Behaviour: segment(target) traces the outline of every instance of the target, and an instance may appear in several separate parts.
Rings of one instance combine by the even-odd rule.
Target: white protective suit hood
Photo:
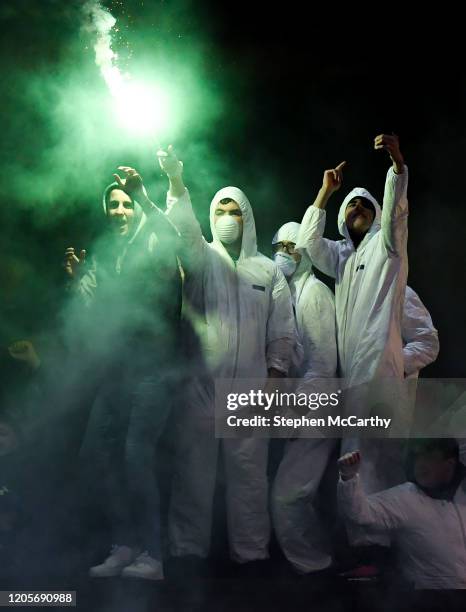
[[[299,297],[306,282],[310,275],[313,274],[312,267],[312,263],[307,253],[303,251],[301,253],[301,259],[293,275],[293,276],[288,280],[294,301],[298,301]],[[300,224],[296,222],[288,222],[281,226],[272,239],[272,245],[284,241],[297,242]]]
[[[381,207],[374,197],[364,188],[357,187],[352,190],[345,198],[342,204],[341,204],[338,216],[338,228],[341,235],[348,240],[351,240],[345,221],[345,213],[347,205],[353,198],[358,197],[364,198],[370,201],[374,205],[375,211],[375,215],[374,220],[364,239],[370,240],[370,238],[381,228]]]
[[[210,207],[210,226],[213,239],[212,246],[222,255],[230,258],[229,254],[220,240],[216,231],[215,222],[215,211],[219,203],[223,199],[228,198],[235,201],[239,206],[242,213],[243,225],[242,244],[239,259],[243,259],[257,255],[257,243],[255,223],[251,205],[247,197],[242,190],[232,186],[223,188],[216,193],[213,198]]]

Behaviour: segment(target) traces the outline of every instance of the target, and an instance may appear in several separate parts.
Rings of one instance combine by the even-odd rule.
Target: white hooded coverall
[[[314,266],[335,280],[335,297],[340,375],[352,385],[360,384],[376,378],[404,378],[401,332],[401,322],[408,267],[407,246],[408,229],[407,225],[408,211],[407,191],[408,171],[405,165],[403,174],[396,174],[391,167],[386,177],[383,210],[367,190],[360,188],[353,189],[345,198],[340,208],[338,219],[338,228],[344,240],[334,241],[323,238],[326,215],[325,210],[310,205],[304,216],[298,237],[297,249],[307,252]],[[354,197],[364,197],[374,205],[376,214],[372,226],[356,250],[346,227],[345,214],[347,205]]]
[[[245,194],[237,188],[228,187],[219,191],[213,198],[210,209],[210,224],[213,240],[210,244],[203,238],[199,224],[193,212],[188,191],[178,199],[168,199],[168,215],[180,231],[182,242],[180,255],[185,274],[185,299],[194,317],[193,321],[202,347],[199,359],[205,361],[206,375],[193,377],[190,383],[188,403],[180,420],[176,464],[169,515],[170,552],[175,556],[194,555],[205,557],[209,554],[213,502],[219,442],[214,433],[214,378],[253,378],[266,380],[270,367],[287,374],[290,365],[295,339],[295,328],[289,288],[283,275],[275,264],[257,251],[255,223],[251,206]],[[268,439],[222,439],[226,486],[226,501],[230,550],[233,560],[241,562],[267,558],[270,533],[267,472]],[[217,205],[223,198],[231,198],[241,207],[243,222],[242,252],[235,263],[217,236],[214,218]]]
[[[315,497],[330,456],[339,441],[328,439],[297,439],[287,443],[274,483],[272,501],[274,525],[278,540],[286,557],[297,570],[304,573],[320,570],[330,565],[331,557],[324,527],[313,507]],[[293,285],[305,285],[299,295],[297,314],[302,314],[297,320],[298,333],[305,348],[305,367],[301,372],[304,377],[336,376],[336,343],[332,346],[331,338],[335,333],[334,313],[333,296],[328,288],[315,278],[307,258],[303,268],[302,262],[289,282],[294,296]],[[429,313],[414,290],[407,285],[402,323],[404,365],[406,377],[417,378],[421,369],[436,360],[439,350],[438,334]],[[273,242],[285,240],[296,241],[292,226],[296,226],[296,235],[300,225],[296,223],[288,223],[279,230]],[[361,528],[358,532],[358,543],[362,542]],[[305,269],[309,274],[302,284]],[[330,366],[333,358],[334,362],[333,374]],[[369,534],[368,543],[374,541]],[[324,286],[322,292],[317,282]],[[311,297],[323,298],[317,301]],[[328,302],[328,293],[332,301]]]
[[[312,439],[298,438],[286,443],[284,454],[274,481],[272,497],[273,522],[278,541],[289,562],[300,572],[305,573],[322,569],[330,565],[331,557],[325,529],[314,507],[315,497],[330,456],[338,440],[319,438]],[[336,378],[337,358],[334,297],[332,291],[313,274],[311,262],[304,252],[296,270],[289,281],[295,313],[298,334],[304,353],[304,359],[290,376],[303,379],[303,383],[322,378]],[[297,242],[299,223],[290,222],[280,227],[271,244],[283,241]]]
[[[430,314],[416,292],[411,287],[406,286],[402,324],[402,333],[405,379],[411,379],[407,392],[409,393],[408,402],[414,407],[416,399],[416,381],[422,369],[435,361],[439,352],[439,346],[438,333],[433,324]],[[352,536],[355,542],[363,545],[365,538],[363,534],[367,533],[367,543],[371,544],[374,540],[373,530],[366,528],[354,527]],[[373,453],[373,460],[384,462],[383,451]]]
[[[401,325],[408,267],[407,245],[408,231],[408,205],[407,196],[408,170],[405,165],[403,174],[396,174],[392,167],[387,171],[382,209],[367,189],[355,188],[345,198],[339,210],[338,227],[343,240],[335,241],[324,238],[326,211],[313,205],[308,208],[302,221],[296,248],[302,252],[307,252],[314,266],[335,280],[335,298],[338,354],[340,375],[353,395],[345,407],[346,413],[364,416],[368,406],[359,392],[362,384],[378,379],[404,379],[404,367]],[[401,481],[403,474],[401,467],[388,473],[377,465],[383,447],[398,454],[390,440],[361,440],[346,437],[342,445],[342,453],[359,447],[368,459],[364,464],[361,474],[367,492],[377,491]],[[375,215],[372,225],[356,250],[346,226],[345,213],[347,205],[354,197],[364,197],[374,205]]]
[[[439,347],[438,332],[434,326],[429,312],[415,291],[411,287],[406,286],[402,324],[403,357],[405,378],[417,378],[422,369],[435,361],[439,352]]]
[[[415,484],[410,482],[367,496],[362,489],[360,478],[356,476],[346,481],[339,480],[338,489],[338,498],[340,510],[352,523],[390,533],[400,552],[400,567],[406,579],[412,583],[416,589],[466,589],[466,480],[461,482],[452,501],[431,498]]]

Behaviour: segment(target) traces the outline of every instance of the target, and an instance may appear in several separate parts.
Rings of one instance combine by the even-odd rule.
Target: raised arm
[[[158,151],[157,155],[161,169],[165,172],[169,180],[169,189],[167,195],[167,217],[173,222],[180,234],[180,246],[178,254],[184,267],[188,270],[201,268],[205,261],[207,244],[202,235],[201,228],[193,210],[189,193],[184,184],[182,176],[183,166],[182,162],[178,160],[172,146],[168,146],[167,151]]]
[[[296,250],[307,252],[314,266],[324,273],[335,279],[338,262],[338,246],[336,242],[324,238],[323,235],[325,229],[326,215],[325,209],[329,199],[334,192],[338,191],[342,183],[342,172],[346,162],[341,162],[336,168],[325,170],[322,185],[313,204],[307,210],[301,223],[296,245]]]
[[[339,509],[345,518],[354,524],[381,529],[393,529],[401,527],[407,523],[406,513],[403,503],[403,498],[401,487],[396,487],[371,495],[366,495],[361,485],[359,474],[361,459],[360,452],[356,451],[342,456],[338,461],[340,476],[338,487],[338,497]]]
[[[384,150],[388,152],[392,162],[392,166],[388,171],[385,186],[381,223],[381,230],[384,244],[389,256],[394,257],[406,256],[408,232],[408,202],[407,198],[408,170],[404,163],[404,159],[399,146],[398,136],[381,134],[375,138],[374,146],[375,150]]]
[[[72,294],[80,296],[81,299],[85,306],[89,306],[93,300],[97,286],[95,261],[92,257],[90,266],[86,266],[86,250],[81,250],[79,256],[76,256],[74,247],[68,247],[65,252],[65,256],[63,266],[65,272],[66,286],[66,290]]]

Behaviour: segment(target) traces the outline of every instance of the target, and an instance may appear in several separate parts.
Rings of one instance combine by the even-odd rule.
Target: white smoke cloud
[[[93,39],[93,45],[95,53],[95,61],[113,99],[112,106],[116,121],[127,133],[136,138],[154,139],[163,130],[167,128],[175,115],[173,111],[174,104],[167,92],[167,85],[151,81],[140,81],[133,79],[129,72],[122,73],[118,65],[118,55],[112,48],[112,29],[116,24],[116,18],[97,0],[88,0],[83,7],[84,15],[84,29]]]
[[[96,0],[90,0],[84,4],[85,23],[84,29],[97,37],[94,44],[95,58],[95,62],[99,69],[112,95],[116,97],[122,89],[128,75],[122,74],[117,64],[118,55],[112,48],[112,35],[111,30],[116,25],[116,20],[114,16]]]

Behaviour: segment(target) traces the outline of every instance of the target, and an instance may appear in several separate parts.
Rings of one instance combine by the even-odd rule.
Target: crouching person
[[[340,511],[349,524],[373,528],[390,533],[400,553],[399,565],[405,579],[417,589],[466,589],[466,470],[459,460],[459,449],[457,441],[451,438],[436,439],[419,439],[412,442],[411,449],[413,464],[413,480],[369,496],[364,493],[359,476],[361,457],[359,451],[345,454],[338,461],[340,476],[338,487],[338,498]]]

